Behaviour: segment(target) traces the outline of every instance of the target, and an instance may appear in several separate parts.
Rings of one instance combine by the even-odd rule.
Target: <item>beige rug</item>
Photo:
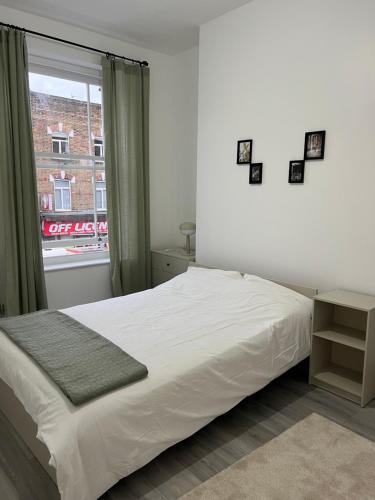
[[[312,414],[268,443],[242,459],[196,488],[182,498],[186,500],[242,500],[246,499],[257,500],[375,500],[375,443],[368,440],[316,414]]]

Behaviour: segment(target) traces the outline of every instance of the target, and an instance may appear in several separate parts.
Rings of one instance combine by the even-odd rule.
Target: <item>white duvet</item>
[[[91,500],[97,498],[120,479],[146,464],[165,449],[190,435],[219,415],[229,410],[245,397],[255,392],[308,355],[310,347],[310,320],[312,301],[288,289],[254,276],[242,277],[239,273],[192,268],[187,272],[154,289],[133,295],[65,309],[65,313],[109,339],[148,367],[148,378],[108,394],[82,406],[74,407],[35,363],[0,332],[0,377],[10,386],[38,426],[38,436],[47,446],[51,454],[51,463],[56,468],[58,485],[63,500]]]

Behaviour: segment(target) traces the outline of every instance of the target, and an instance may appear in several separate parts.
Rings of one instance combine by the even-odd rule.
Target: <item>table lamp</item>
[[[187,255],[191,255],[190,238],[190,237],[196,233],[196,224],[191,222],[185,222],[180,224],[179,228],[181,233],[185,236],[186,236],[186,251]]]

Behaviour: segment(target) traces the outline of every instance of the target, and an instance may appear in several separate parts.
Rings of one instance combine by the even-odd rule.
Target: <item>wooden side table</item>
[[[152,285],[153,287],[161,284],[173,278],[179,274],[186,272],[190,262],[195,262],[195,255],[187,255],[185,249],[175,248],[170,249],[156,250],[152,250]]]

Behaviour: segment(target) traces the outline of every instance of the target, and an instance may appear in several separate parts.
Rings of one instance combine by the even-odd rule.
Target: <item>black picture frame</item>
[[[292,184],[300,184],[304,183],[305,160],[296,160],[294,161],[290,161],[289,164],[289,175],[288,182]]]
[[[320,131],[306,132],[305,134],[304,157],[304,161],[324,160],[326,131],[322,130]]]
[[[245,140],[241,140],[237,141],[237,164],[240,165],[246,165],[251,164],[252,156],[252,143],[253,143],[252,139],[247,139]],[[246,144],[250,145],[249,146],[249,150],[248,155],[245,155],[244,151],[243,150],[243,146],[242,145]]]
[[[249,184],[262,184],[262,177],[263,163],[253,163],[250,165],[249,176]]]

